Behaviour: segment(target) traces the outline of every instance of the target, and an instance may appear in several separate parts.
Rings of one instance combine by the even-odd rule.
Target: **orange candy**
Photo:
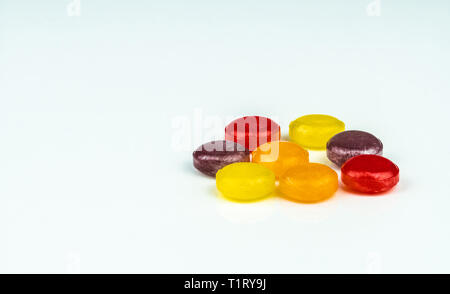
[[[325,165],[317,163],[310,163],[301,165],[289,170],[280,177],[279,184],[279,191],[287,198],[297,202],[312,203],[323,201],[333,196],[338,188],[338,177],[336,172],[329,167]]]
[[[282,175],[288,170],[299,165],[309,163],[309,153],[304,149],[297,144],[296,143],[279,141],[272,141],[259,146],[256,150],[252,152],[252,162],[261,164],[273,171],[276,177],[278,178]]]

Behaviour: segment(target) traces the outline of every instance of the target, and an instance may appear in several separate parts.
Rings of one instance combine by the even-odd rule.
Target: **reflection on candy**
[[[327,155],[328,159],[340,167],[345,162],[349,159],[358,155],[367,154],[382,155],[383,145],[381,141],[373,135],[367,132],[360,131],[356,130],[349,130],[337,134],[330,139],[327,144]]]
[[[203,173],[214,178],[218,170],[232,163],[239,162],[250,162],[250,152],[243,147],[243,146],[233,142],[222,140],[217,141],[212,141],[202,145],[193,152],[193,161],[194,167]]]
[[[240,162],[242,163],[234,163],[226,166],[216,173],[216,183],[217,189],[226,197],[238,201],[255,201],[269,196],[275,190],[275,175],[271,170],[261,165],[253,163]]]
[[[272,141],[280,140],[280,128],[278,124],[271,120],[271,119],[259,116],[246,116],[232,121],[225,129],[225,139],[229,141],[233,141],[242,145],[251,151],[255,150],[260,145]]]
[[[300,165],[287,171],[280,177],[279,184],[279,189],[286,198],[299,202],[308,203],[313,203],[322,201],[332,197],[338,188],[338,177],[336,172],[329,167],[325,165],[317,163],[306,164]]]
[[[344,164],[341,169],[341,179],[343,183],[353,190],[364,193],[378,193],[387,191],[393,188],[399,181],[399,168],[392,162],[388,159],[377,155],[360,155],[350,159],[346,162]]]
[[[292,141],[307,149],[318,150],[322,150],[326,148],[326,144],[330,138],[336,134],[345,130],[345,124],[341,121],[333,117],[328,115],[313,114],[303,116],[291,122],[289,126],[289,136]]]
[[[296,143],[279,141],[273,141],[259,146],[256,150],[252,152],[252,162],[261,164],[272,170],[277,178],[281,176],[284,172],[291,168],[295,167],[301,164],[309,163],[309,153],[304,149],[297,144]]]

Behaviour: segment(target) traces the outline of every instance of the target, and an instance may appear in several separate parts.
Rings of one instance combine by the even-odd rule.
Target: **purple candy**
[[[234,142],[222,140],[214,141],[202,145],[193,152],[193,161],[194,167],[203,173],[214,178],[218,170],[232,163],[239,162],[250,162],[250,152],[241,145]]]
[[[349,159],[358,155],[367,154],[382,155],[383,147],[382,142],[375,136],[367,132],[355,130],[351,130],[347,131],[341,132],[331,138],[327,143],[327,155],[328,159],[340,167]]]

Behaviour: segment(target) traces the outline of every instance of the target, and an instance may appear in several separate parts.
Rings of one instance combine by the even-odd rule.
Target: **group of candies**
[[[292,142],[280,141],[280,126],[269,118],[257,116],[247,116],[234,120],[225,129],[225,140],[214,141],[201,145],[193,154],[194,167],[208,176],[216,177],[216,186],[224,197],[238,201],[254,201],[271,195],[277,187],[283,196],[296,202],[311,203],[323,201],[333,196],[339,186],[337,173],[327,165],[309,162],[309,154],[307,150],[326,150],[328,159],[341,168],[341,180],[349,189],[362,193],[375,194],[387,191],[394,187],[399,181],[399,169],[395,164],[382,156],[383,146],[380,140],[369,133],[355,130],[345,131],[345,124],[332,116],[314,114],[300,117],[289,124],[289,136]]]

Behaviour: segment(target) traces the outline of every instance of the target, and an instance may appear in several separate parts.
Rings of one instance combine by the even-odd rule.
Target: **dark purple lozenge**
[[[194,167],[203,173],[214,178],[218,170],[232,163],[239,162],[250,162],[250,152],[241,145],[234,142],[222,140],[214,141],[202,145],[193,152],[193,161]]]
[[[355,130],[350,130],[341,132],[332,137],[327,143],[327,157],[339,167],[345,163],[349,159],[358,155],[367,154],[382,155],[383,145],[379,139],[373,135],[367,132]]]

